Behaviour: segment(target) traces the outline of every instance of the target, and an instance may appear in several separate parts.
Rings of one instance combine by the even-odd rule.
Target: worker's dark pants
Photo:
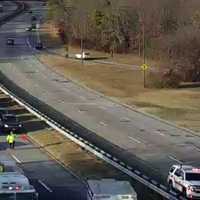
[[[15,140],[13,143],[9,143],[9,145],[10,149],[14,149],[15,145]]]

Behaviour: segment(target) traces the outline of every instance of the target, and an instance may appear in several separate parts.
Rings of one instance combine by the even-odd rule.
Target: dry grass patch
[[[44,132],[45,131],[42,132],[29,134],[33,141],[34,141],[42,147],[51,155],[58,160],[64,164],[65,166],[76,174],[83,178],[118,178],[126,176],[120,172],[109,165],[92,154],[82,149],[81,147],[67,139],[66,137],[54,131],[50,131]]]

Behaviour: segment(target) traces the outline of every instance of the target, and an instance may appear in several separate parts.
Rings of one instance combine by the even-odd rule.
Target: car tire
[[[169,189],[172,191],[174,191],[174,189],[172,181],[169,181]]]
[[[183,188],[183,192],[182,192],[184,197],[187,198],[186,188]]]

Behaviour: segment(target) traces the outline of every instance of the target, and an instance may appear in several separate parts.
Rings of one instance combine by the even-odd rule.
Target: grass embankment
[[[48,131],[43,131],[36,133],[31,133],[29,134],[30,138],[53,157],[60,162],[77,175],[83,179],[90,178],[116,178],[120,179],[121,178],[125,178],[125,175],[120,172],[104,162],[104,161],[98,159],[92,154],[84,150],[79,146],[68,139],[64,136],[55,131],[46,130]]]
[[[42,38],[45,44],[52,49],[54,53],[44,53],[40,56],[40,60],[45,63],[51,68],[57,72],[62,74],[67,78],[74,80],[80,84],[87,86],[104,94],[118,100],[131,106],[137,106],[139,110],[141,110],[155,115],[162,118],[173,122],[181,126],[193,129],[198,132],[200,131],[200,88],[190,89],[161,89],[143,88],[143,74],[139,69],[135,70],[129,66],[119,65],[100,64],[92,62],[84,62],[83,66],[80,61],[64,58],[64,49],[59,40],[55,32],[51,30],[48,32],[43,30]],[[135,56],[129,55],[115,55],[114,59],[108,59],[115,62],[138,65],[142,63],[141,59]],[[108,54],[104,54],[101,52],[91,51],[90,49],[91,54],[97,56],[109,56]],[[150,60],[150,65],[157,66],[161,64]],[[76,48],[70,48],[70,52],[74,53],[78,51]],[[48,28],[44,29],[48,31]]]

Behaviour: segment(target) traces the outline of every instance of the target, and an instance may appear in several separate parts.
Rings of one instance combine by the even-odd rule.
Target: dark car
[[[8,114],[9,113],[7,109],[8,108],[0,107],[0,116],[5,115],[3,114]]]
[[[43,43],[42,42],[38,42],[35,47],[37,50],[42,50],[43,48]]]
[[[0,117],[0,126],[2,130],[7,131],[18,131],[22,128],[22,124],[14,114],[2,114]]]
[[[38,19],[34,16],[32,16],[31,19],[31,21],[36,21]]]
[[[9,45],[14,45],[15,41],[14,38],[8,38],[6,44]]]

